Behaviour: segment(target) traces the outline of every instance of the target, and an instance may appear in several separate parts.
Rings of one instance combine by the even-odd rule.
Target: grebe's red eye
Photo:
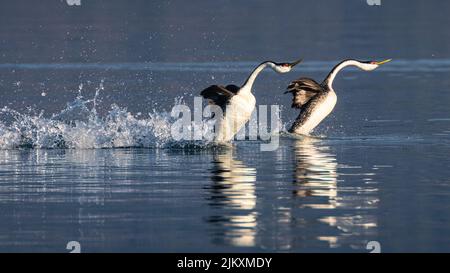
[[[369,63],[371,64],[377,64],[377,62],[376,61],[372,61],[372,62]]]

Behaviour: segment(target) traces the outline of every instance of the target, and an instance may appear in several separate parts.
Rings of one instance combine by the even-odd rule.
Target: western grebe
[[[392,60],[390,59],[381,62],[371,61],[359,61],[350,59],[343,61],[334,67],[324,81],[320,84],[309,78],[300,78],[290,83],[285,93],[292,93],[293,97],[292,108],[296,108],[300,109],[300,113],[289,130],[289,132],[298,134],[307,135],[326,117],[331,113],[337,101],[337,97],[335,92],[332,87],[332,84],[338,72],[348,66],[355,66],[365,71],[371,71],[375,69],[379,66]]]
[[[219,106],[222,110],[222,117],[216,117],[217,122],[215,136],[214,138],[215,142],[226,142],[231,140],[234,136],[250,118],[256,104],[256,100],[252,92],[252,87],[255,80],[258,75],[264,68],[269,67],[279,73],[287,73],[296,65],[302,61],[300,60],[292,63],[277,63],[270,61],[263,62],[255,68],[246,81],[241,87],[234,85],[221,86],[217,85],[212,85],[201,92],[201,95],[212,104]]]

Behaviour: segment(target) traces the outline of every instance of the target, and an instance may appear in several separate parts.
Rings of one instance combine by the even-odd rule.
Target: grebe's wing
[[[226,106],[230,101],[232,97],[236,95],[237,91],[235,92],[231,91],[226,88],[225,87],[216,85],[213,85],[205,89],[200,93],[204,98],[209,100],[210,103],[217,105],[221,107],[224,112],[226,108]]]
[[[315,96],[324,90],[322,86],[312,79],[308,78],[300,78],[290,83],[285,93],[293,93],[293,98],[291,108],[300,108]]]

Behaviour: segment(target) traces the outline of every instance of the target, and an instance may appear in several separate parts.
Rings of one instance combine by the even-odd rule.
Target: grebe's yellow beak
[[[377,65],[381,65],[389,62],[393,60],[392,59],[388,59],[380,62],[376,62]]]

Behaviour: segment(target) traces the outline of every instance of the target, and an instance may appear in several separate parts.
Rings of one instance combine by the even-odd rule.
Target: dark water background
[[[108,115],[114,103],[138,119],[147,117],[147,113],[170,111],[176,96],[191,104],[194,96],[210,84],[242,83],[255,65],[264,60],[289,61],[302,57],[306,60],[291,73],[280,75],[268,71],[261,74],[254,85],[257,104],[283,104],[282,121],[288,125],[297,114],[290,106],[290,97],[282,94],[288,82],[300,76],[310,76],[320,81],[337,62],[345,58],[368,59],[394,58],[392,62],[370,73],[349,69],[340,74],[334,85],[339,98],[335,111],[317,130],[318,139],[281,137],[279,150],[260,153],[258,141],[238,141],[229,149],[120,148],[116,149],[49,149],[7,148],[0,150],[0,252],[48,251],[65,252],[67,241],[78,240],[85,252],[149,251],[154,252],[198,251],[203,252],[233,251],[334,252],[346,251],[366,252],[366,242],[376,240],[386,252],[450,251],[450,34],[448,30],[450,3],[445,1],[383,1],[381,6],[368,6],[364,0],[341,1],[119,1],[81,0],[81,6],[70,6],[59,0],[29,1],[0,0],[0,105],[31,117],[43,112],[28,129],[33,130],[76,99],[80,85],[84,98],[92,98],[102,84],[96,108],[99,118]],[[1,115],[1,141],[13,138],[3,132],[14,129],[9,115]],[[76,138],[75,131],[66,135]]]

